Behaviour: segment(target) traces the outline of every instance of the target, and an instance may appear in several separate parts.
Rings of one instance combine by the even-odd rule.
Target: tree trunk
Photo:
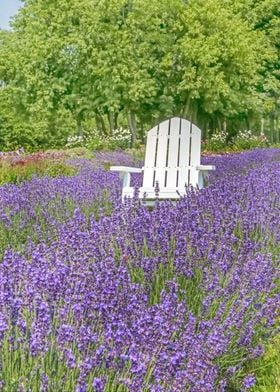
[[[279,143],[280,141],[280,135],[279,120],[279,116],[277,115],[275,122],[276,120],[276,143]]]
[[[184,118],[189,116],[190,115],[191,107],[191,99],[189,95],[186,102],[186,103],[182,112],[182,117]]]
[[[111,112],[108,112],[107,116],[109,124],[110,133],[112,136],[112,133],[114,129],[114,113],[110,111]]]
[[[215,126],[215,119],[213,114],[211,115],[210,115],[208,123],[208,133],[207,138],[211,138],[214,132]]]
[[[261,134],[264,134],[264,118],[261,118]]]
[[[133,146],[136,139],[137,126],[136,121],[136,117],[135,113],[129,111],[127,115],[128,124],[129,128],[131,131],[131,147]]]
[[[143,122],[141,122],[140,129],[140,137],[141,143],[144,143],[145,135],[144,136],[144,131]]]
[[[198,106],[199,105],[195,104],[192,111],[191,117],[191,121],[196,124],[197,124],[197,118],[198,110]]]
[[[104,120],[102,116],[98,113],[96,113],[95,116],[96,125],[98,129],[97,129],[98,131],[101,130],[103,134],[104,135],[108,135],[108,134]]]
[[[222,127],[221,120],[217,115],[217,126],[219,133],[222,129]]]
[[[52,112],[48,118],[48,128],[50,139],[54,138],[53,137],[56,133],[56,117],[54,112]],[[50,140],[47,140],[51,143],[53,142]]]
[[[204,122],[203,129],[203,139],[205,140],[206,138],[206,141],[209,137],[209,121],[208,119]]]
[[[117,112],[115,113],[114,114],[114,129],[118,129],[118,119],[119,113]]]
[[[269,139],[270,143],[274,143],[274,117],[272,114],[270,117],[270,128],[269,126],[270,130],[269,131],[270,135]]]
[[[223,124],[223,130],[226,134],[227,132],[227,121],[228,120],[224,119]]]
[[[78,113],[76,117],[76,122],[77,132],[78,136],[84,137],[83,136],[83,132],[82,121],[82,117],[81,113]]]
[[[246,126],[247,130],[250,130],[251,128],[251,124],[250,119],[247,115],[246,117]]]

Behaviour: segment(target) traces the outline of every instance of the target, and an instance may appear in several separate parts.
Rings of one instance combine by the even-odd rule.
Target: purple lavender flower
[[[51,353],[57,358],[57,366],[64,368],[64,379],[59,382],[72,382],[71,388],[81,392],[89,389],[104,390],[108,376],[115,375],[115,385],[126,385],[129,390],[174,391],[223,391],[246,361],[262,355],[262,349],[259,345],[258,336],[270,336],[274,331],[280,304],[276,283],[279,278],[279,257],[271,252],[279,240],[280,150],[264,150],[215,158],[217,171],[209,176],[209,186],[198,192],[192,189],[175,204],[160,201],[153,209],[149,209],[135,199],[125,205],[121,201],[121,184],[118,176],[102,169],[102,159],[109,160],[110,154],[98,155],[99,162],[83,161],[79,174],[72,178],[35,178],[18,186],[0,186],[0,235],[8,236],[0,266],[0,335],[2,347],[17,348],[34,361],[43,359]],[[39,380],[42,389],[61,388],[53,384],[55,377],[44,369],[49,377]],[[253,382],[253,375],[248,375],[242,388],[248,388]],[[219,366],[224,356],[230,359],[227,365]],[[23,246],[18,250],[17,245],[22,239]],[[239,369],[230,365],[239,362]],[[116,154],[113,159],[121,159],[121,155]]]
[[[64,349],[64,357],[67,365],[70,369],[74,369],[76,366],[76,358],[73,353],[71,349]]]
[[[49,390],[49,378],[46,374],[42,373],[41,375],[41,379],[40,392],[48,392]]]
[[[105,388],[106,382],[106,377],[95,377],[93,380],[93,384],[92,384],[94,388],[95,391],[98,392],[103,392]]]
[[[256,379],[254,375],[249,374],[249,375],[246,376],[243,381],[243,387],[244,391],[248,390],[255,385],[256,381]]]

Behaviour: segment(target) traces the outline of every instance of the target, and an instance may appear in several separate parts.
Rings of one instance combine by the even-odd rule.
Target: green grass
[[[257,380],[256,386],[252,390],[252,392],[280,392],[280,336],[279,334],[274,338],[273,338],[265,348],[265,353],[263,357],[255,361],[254,365],[256,378]]]

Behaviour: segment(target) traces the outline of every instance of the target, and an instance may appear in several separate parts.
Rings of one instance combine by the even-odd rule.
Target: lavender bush
[[[0,187],[0,232],[5,244],[0,269],[0,316],[1,362],[0,381],[3,391],[149,391],[153,392],[170,391],[210,392],[248,390],[256,383],[251,364],[263,353],[262,344],[277,331],[280,300],[279,288],[280,200],[280,149],[257,151],[210,159],[217,167],[217,171],[208,179],[209,186],[199,192],[194,189],[174,205],[168,202],[160,202],[151,210],[135,200],[122,204],[118,175],[99,169],[92,170],[92,163],[83,164],[79,175],[71,178],[39,178],[18,186],[10,185]]]

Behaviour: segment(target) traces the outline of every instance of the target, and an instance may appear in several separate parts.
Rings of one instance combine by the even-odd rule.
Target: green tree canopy
[[[220,127],[224,121],[241,123],[251,117],[258,117],[263,110],[263,98],[278,96],[279,66],[276,59],[279,52],[279,17],[276,1],[230,0],[173,0],[82,0],[25,0],[23,6],[14,20],[12,32],[0,32],[0,78],[1,82],[0,101],[0,145],[20,143],[19,136],[23,137],[21,143],[30,143],[32,138],[34,146],[63,145],[69,134],[79,134],[94,127],[102,134],[107,134],[120,125],[129,127],[134,137],[138,137],[141,130],[172,114],[179,114],[192,119],[205,129]]]

